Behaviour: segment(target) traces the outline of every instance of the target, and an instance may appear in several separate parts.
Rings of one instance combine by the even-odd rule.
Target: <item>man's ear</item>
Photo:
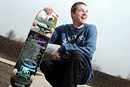
[[[74,17],[74,13],[72,11],[71,13],[71,17],[73,18]]]

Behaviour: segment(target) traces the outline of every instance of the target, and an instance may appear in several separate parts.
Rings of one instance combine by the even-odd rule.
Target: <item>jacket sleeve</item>
[[[82,52],[88,57],[90,58],[90,56],[91,58],[96,49],[97,33],[97,31],[96,26],[92,25],[88,27],[87,37],[86,38],[86,42],[84,46],[80,46],[74,45],[70,43],[66,43],[63,48],[62,46],[63,49],[65,47],[65,50],[69,52],[76,50],[78,50]]]
[[[51,39],[49,43],[54,44],[60,45],[60,31],[61,33],[60,28],[61,30],[63,25],[60,26],[55,28],[54,33],[52,35]]]

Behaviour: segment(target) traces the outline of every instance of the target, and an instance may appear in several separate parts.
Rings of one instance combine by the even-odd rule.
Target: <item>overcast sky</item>
[[[88,5],[89,15],[87,22],[87,23],[96,25],[97,27],[98,32],[97,49],[93,57],[93,58],[96,62],[96,64],[100,66],[102,69],[102,71],[113,75],[120,75],[125,78],[126,78],[128,74],[130,71],[130,24],[130,0],[80,0],[84,2]],[[17,36],[17,37],[21,37],[26,38],[33,21],[38,11],[45,7],[50,7],[54,8],[54,10],[59,16],[58,22],[57,26],[62,25],[60,24],[72,23],[72,21],[70,15],[70,10],[71,6],[74,2],[79,1],[79,0],[0,0],[0,35],[5,35],[8,31],[12,29],[16,32]]]

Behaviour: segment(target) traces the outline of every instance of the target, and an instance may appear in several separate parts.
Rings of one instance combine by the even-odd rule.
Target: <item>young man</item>
[[[78,2],[74,4],[71,9],[71,15],[73,22],[73,24],[70,24],[62,25],[56,28],[52,36],[50,43],[57,44],[61,46],[58,50],[54,56],[54,59],[59,52],[60,56],[60,60],[51,60],[47,59],[42,61],[40,65],[40,68],[41,70],[44,74],[46,79],[52,86],[53,87],[75,87],[79,84],[84,84],[90,82],[93,78],[93,72],[91,63],[93,54],[96,49],[97,31],[96,27],[95,26],[91,24],[87,24],[86,22],[88,15],[88,11],[87,6],[85,3],[81,2]],[[45,8],[45,10],[49,16],[53,10],[52,8]]]

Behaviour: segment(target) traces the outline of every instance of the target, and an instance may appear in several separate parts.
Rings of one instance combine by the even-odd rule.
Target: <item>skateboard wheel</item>
[[[14,70],[13,68],[13,74],[16,75],[17,71],[16,67]]]
[[[34,20],[33,25],[34,26],[36,26],[37,22],[37,20]]]
[[[30,80],[31,81],[35,80],[34,79],[34,75],[31,75]]]
[[[51,28],[50,33],[53,34],[54,30],[54,28]]]

